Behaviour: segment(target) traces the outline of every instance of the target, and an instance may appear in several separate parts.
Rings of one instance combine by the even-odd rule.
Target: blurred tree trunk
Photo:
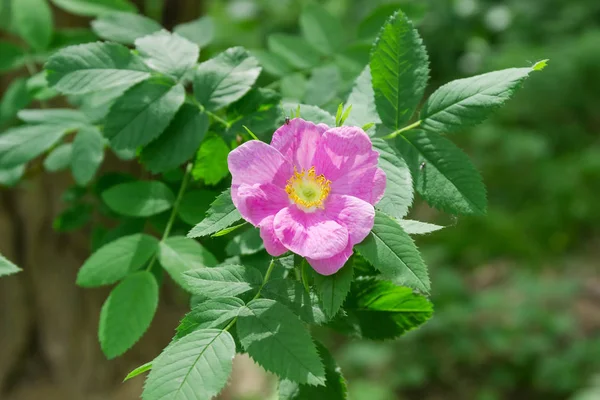
[[[97,337],[98,318],[101,306],[108,294],[108,289],[80,289],[75,284],[77,270],[90,253],[90,229],[69,234],[58,234],[52,228],[52,221],[61,210],[60,197],[63,191],[73,183],[69,173],[50,174],[42,173],[23,181],[17,188],[0,189],[0,252],[23,268],[23,273],[0,279],[0,400],[92,400],[99,399],[122,400],[139,399],[144,379],[139,378],[123,383],[122,379],[132,369],[154,358],[169,342],[178,322],[187,309],[186,301],[172,285],[163,286],[158,312],[149,330],[142,340],[123,356],[108,362],[100,350]],[[163,24],[168,28],[198,16],[203,2],[195,0],[166,0],[163,12]],[[89,20],[54,9],[57,27],[87,26]],[[128,168],[135,174],[136,166],[125,166],[113,160],[106,163],[103,168],[121,170]],[[247,376],[245,364],[236,363],[235,374]],[[13,77],[4,75],[0,81],[1,93]],[[138,5],[142,10],[146,2],[137,0]],[[250,380],[263,381],[253,373]],[[222,398],[232,398],[226,392]]]

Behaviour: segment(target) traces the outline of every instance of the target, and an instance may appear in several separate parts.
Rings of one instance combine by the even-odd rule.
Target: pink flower
[[[373,206],[382,198],[386,184],[385,173],[377,166],[379,154],[372,149],[372,144],[367,134],[358,127],[328,128],[324,123],[319,125],[297,118],[279,128],[274,134],[270,145],[259,141],[248,141],[229,154],[228,163],[233,178],[231,192],[233,202],[245,220],[258,227],[266,249],[273,256],[278,256],[289,250],[306,258],[309,264],[320,274],[329,275],[339,270],[352,254],[354,245],[363,241],[373,227],[375,211]]]

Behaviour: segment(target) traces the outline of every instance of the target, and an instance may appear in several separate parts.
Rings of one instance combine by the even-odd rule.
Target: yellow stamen
[[[329,195],[330,190],[331,181],[327,180],[323,174],[317,176],[315,172],[314,166],[307,171],[303,169],[299,173],[295,167],[294,174],[287,182],[286,191],[293,202],[305,209],[309,211],[318,208],[323,208],[323,203]]]

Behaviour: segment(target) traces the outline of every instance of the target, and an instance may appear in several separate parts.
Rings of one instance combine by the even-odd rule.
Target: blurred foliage
[[[586,336],[573,302],[582,288],[575,280],[565,282],[558,274],[539,275],[531,272],[508,271],[499,283],[475,293],[473,285],[467,285],[459,272],[448,269],[441,269],[431,276],[437,284],[437,294],[432,297],[437,311],[429,324],[394,343],[348,343],[338,349],[339,360],[347,375],[351,376],[350,385],[358,399],[427,398],[488,399],[560,399],[587,385],[600,357],[600,336]],[[485,270],[488,275],[503,269],[499,264]]]

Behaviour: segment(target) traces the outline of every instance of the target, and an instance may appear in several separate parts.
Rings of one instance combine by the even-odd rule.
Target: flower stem
[[[188,94],[186,97],[188,100],[200,109],[200,111],[211,117],[216,121],[220,123],[226,127],[227,129],[231,127],[232,123],[222,118],[216,114],[212,112],[207,110],[201,103],[199,103],[195,96]]]
[[[268,281],[274,268],[274,265],[275,259],[271,259],[271,261],[268,268],[264,278],[262,284],[257,293],[253,298],[252,300],[253,300],[257,299],[260,295],[261,291]]]
[[[34,76],[35,75],[39,72],[34,59],[33,58],[29,52],[25,56],[25,66],[30,76]],[[47,108],[47,104],[45,100],[40,100],[40,108],[44,109]]]
[[[177,212],[190,179],[191,172],[192,168],[192,163],[187,163],[185,173],[182,182],[176,199],[173,206],[172,212],[169,219],[161,240],[161,241],[166,239],[170,233],[173,224],[177,214]]]
[[[163,242],[168,238],[177,215],[177,212],[181,202],[184,194],[189,182],[192,168],[192,163],[187,163],[185,173],[178,193],[175,201],[173,205],[172,211],[162,236],[160,241]],[[157,257],[157,252],[153,256],[146,269],[148,271],[150,271],[156,261]]]
[[[419,120],[414,123],[393,132],[388,135],[383,137],[384,140],[390,140],[405,132],[418,127],[420,126],[422,121],[420,120]]]
[[[227,121],[223,119],[214,113],[211,112],[205,109],[202,111],[204,112],[211,117],[216,121],[222,124],[227,128],[230,128],[230,123]]]

